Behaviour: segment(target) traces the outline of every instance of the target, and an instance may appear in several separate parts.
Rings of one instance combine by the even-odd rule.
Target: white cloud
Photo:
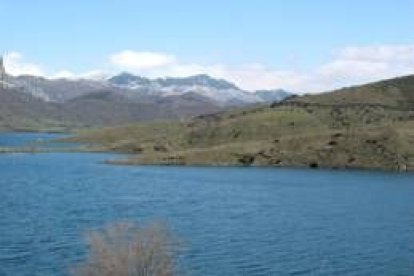
[[[175,58],[174,56],[161,53],[151,52],[141,52],[126,50],[121,52],[114,54],[110,56],[110,62],[114,65],[124,68],[136,70],[141,70],[155,68],[165,66],[175,62]]]
[[[327,88],[334,88],[343,85],[350,85],[373,81],[386,78],[390,78],[403,75],[414,74],[414,45],[378,45],[380,46],[352,47],[347,47],[337,51],[331,61],[318,67],[313,73],[315,81],[319,81],[326,84]]]
[[[104,79],[109,76],[108,75],[108,74],[100,70],[93,70],[78,74],[75,73],[69,70],[62,70],[46,77],[53,79],[70,79],[74,80],[81,79],[100,80]]]
[[[172,55],[160,53],[140,52],[136,52],[127,50],[110,56],[109,60],[111,64],[116,66],[119,70],[127,70],[137,74],[152,78],[161,77],[184,77],[199,74],[207,74],[213,77],[225,79],[235,83],[244,89],[250,90],[263,89],[272,89],[282,87],[300,87],[300,84],[305,82],[306,77],[296,72],[272,70],[261,64],[247,64],[239,66],[231,66],[223,64],[211,64],[207,65],[192,63],[183,63]]]
[[[172,55],[160,53],[125,51],[112,55],[110,61],[119,68],[127,70],[150,77],[171,76],[180,77],[203,73],[219,78],[223,78],[234,82],[241,87],[248,90],[282,88],[300,92],[316,92],[387,78],[414,73],[414,44],[412,45],[384,45],[359,47],[355,46],[342,48],[335,52],[329,61],[305,72],[290,70],[277,70],[263,64],[248,64],[237,66],[231,66],[223,64],[212,64],[208,65],[183,63]]]
[[[54,79],[61,79],[63,78],[68,79],[72,79],[76,78],[74,73],[68,70],[61,70],[50,76],[49,77],[49,78]]]
[[[106,79],[109,75],[108,73],[97,69],[98,70],[93,70],[82,73],[78,75],[78,78],[83,79],[100,80]]]
[[[7,71],[13,75],[28,74],[47,76],[52,78],[87,79],[102,79],[108,76],[108,72],[117,72],[124,70],[151,78],[168,76],[177,77],[183,77],[198,74],[208,74],[213,77],[226,79],[235,83],[242,88],[249,90],[282,88],[300,93],[319,92],[346,86],[358,84],[403,75],[414,74],[414,44],[406,45],[384,45],[359,47],[355,46],[347,47],[334,51],[328,61],[307,71],[287,70],[279,70],[260,63],[236,65],[184,63],[173,55],[166,53],[133,51],[129,50],[122,51],[109,56],[109,65],[104,66],[108,70],[94,70],[83,73],[75,73],[69,70],[62,70],[52,74],[46,74],[41,66],[26,61],[21,54],[14,52],[9,53],[5,59]]]
[[[44,73],[43,69],[39,66],[35,64],[25,61],[23,55],[17,52],[10,52],[5,55],[4,60],[4,64],[6,69],[9,74],[14,75],[33,75],[42,76],[45,74]]]
[[[361,60],[377,62],[393,62],[398,61],[402,62],[413,61],[414,57],[414,45],[380,45],[378,46],[371,46],[359,47],[353,46],[344,48],[339,51],[338,56],[343,59],[350,60]]]
[[[68,79],[89,79],[98,80],[106,78],[108,74],[101,70],[93,70],[81,73],[78,74],[66,69],[60,70],[54,73],[49,74],[44,71],[42,66],[26,60],[22,54],[18,52],[13,51],[7,53],[4,57],[4,63],[7,73],[14,76],[25,75],[30,75],[46,77],[52,79],[59,79],[63,78]]]

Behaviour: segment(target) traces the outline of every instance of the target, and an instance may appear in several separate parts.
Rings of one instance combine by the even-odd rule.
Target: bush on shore
[[[174,274],[173,256],[174,248],[171,237],[165,227],[160,224],[152,224],[142,227],[127,223],[109,225],[102,230],[91,232],[87,237],[89,251],[84,261],[76,266],[72,271],[72,275],[77,276],[169,276]]]

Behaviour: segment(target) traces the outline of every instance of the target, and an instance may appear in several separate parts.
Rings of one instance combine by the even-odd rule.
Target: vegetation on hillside
[[[310,95],[298,98],[300,101],[307,102],[315,102],[323,104],[333,104],[337,105],[346,104],[361,104],[382,105],[390,108],[403,109],[414,109],[414,76],[404,76],[401,77],[377,82],[360,86],[349,87],[341,89],[328,93],[324,93],[317,95]]]
[[[414,111],[414,105],[411,101],[414,96],[414,77],[405,77],[319,95],[298,97],[268,106],[242,109],[197,117],[189,121],[175,122],[164,122],[139,124],[82,132],[74,140],[96,143],[109,150],[140,154],[132,155],[127,160],[113,161],[122,164],[168,164],[191,165],[249,165],[294,166],[349,168],[372,168],[392,170],[414,170]]]

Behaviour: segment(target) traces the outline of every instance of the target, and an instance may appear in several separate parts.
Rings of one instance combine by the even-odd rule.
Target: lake
[[[85,255],[84,232],[110,222],[123,221],[145,222],[155,220],[163,220],[186,245],[178,261],[188,275],[414,275],[414,174],[359,171],[312,170],[304,169],[175,167],[147,166],[113,166],[100,163],[104,160],[119,157],[111,154],[69,153],[45,153],[41,154],[0,154],[0,275],[67,275],[68,269]],[[29,142],[28,134],[0,134],[0,146],[20,146]],[[44,134],[36,134],[34,140],[57,137]]]

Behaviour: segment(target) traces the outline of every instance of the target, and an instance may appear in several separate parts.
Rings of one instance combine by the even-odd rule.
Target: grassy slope
[[[405,108],[412,108],[414,105],[414,76],[405,76],[402,77],[381,81],[365,85],[345,88],[329,93],[325,93],[317,95],[312,95],[303,97],[299,100],[306,102],[314,102],[334,104],[351,103],[369,103],[380,104],[392,107]]]
[[[127,164],[183,164],[206,165],[262,165],[285,166],[338,167],[378,168],[393,170],[414,170],[414,113],[405,109],[412,108],[414,96],[414,77],[406,77],[320,95],[300,97],[281,105],[267,106],[239,110],[201,117],[186,122],[161,122],[149,124],[138,124],[79,133],[77,140],[93,142],[106,149],[124,152],[142,153],[117,162]],[[313,103],[299,106],[297,102]],[[404,101],[404,109],[397,109]]]

